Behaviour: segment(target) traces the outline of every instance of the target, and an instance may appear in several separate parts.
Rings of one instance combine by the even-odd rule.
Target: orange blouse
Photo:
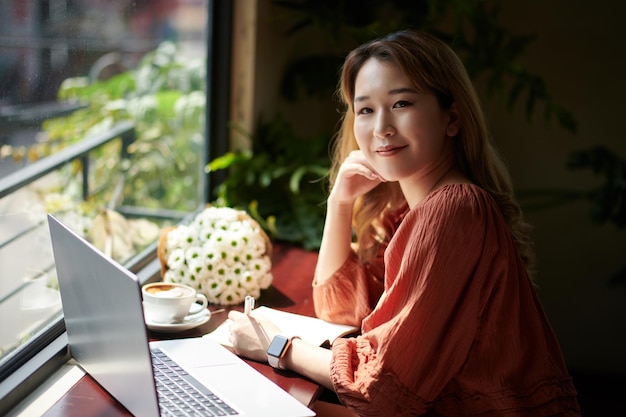
[[[487,192],[475,185],[457,184],[443,187],[432,193],[397,222],[397,228],[384,253],[384,264],[361,265],[354,254],[325,284],[313,286],[314,301],[317,315],[325,320],[362,325],[362,336],[337,340],[332,347],[331,378],[337,395],[346,406],[362,416],[518,416],[522,417],[580,416],[576,393],[557,342],[505,222],[496,203]],[[384,289],[378,284],[384,270]]]

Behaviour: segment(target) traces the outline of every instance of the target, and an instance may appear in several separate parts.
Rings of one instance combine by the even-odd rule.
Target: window
[[[52,212],[127,267],[139,273],[154,262],[157,234],[162,227],[179,222],[207,202],[212,180],[202,171],[210,156],[222,153],[226,146],[226,124],[228,104],[228,86],[230,2],[203,0],[10,0],[0,3],[0,399],[17,390],[16,386],[5,386],[7,378],[60,337],[64,328],[45,213]]]

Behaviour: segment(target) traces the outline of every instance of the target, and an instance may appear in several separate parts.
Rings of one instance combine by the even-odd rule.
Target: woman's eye
[[[412,103],[408,101],[399,101],[395,103],[393,107],[396,108],[401,108],[410,106]]]
[[[368,114],[372,113],[372,109],[371,108],[363,107],[365,108],[358,109],[357,114],[361,115],[362,114]]]

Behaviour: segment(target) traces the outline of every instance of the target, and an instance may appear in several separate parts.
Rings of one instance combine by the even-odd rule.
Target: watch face
[[[267,350],[267,354],[271,356],[279,358],[282,357],[282,354],[289,341],[287,337],[276,335],[272,341]]]

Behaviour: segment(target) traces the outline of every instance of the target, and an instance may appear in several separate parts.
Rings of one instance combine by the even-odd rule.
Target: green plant
[[[319,248],[324,217],[324,206],[325,193],[322,180],[328,171],[329,165],[326,148],[328,139],[323,137],[296,138],[288,123],[278,114],[271,122],[261,124],[254,137],[252,150],[241,152],[230,152],[210,162],[206,171],[229,169],[229,174],[223,183],[218,186],[215,205],[235,207],[247,210],[264,228],[275,239],[295,243],[307,249]]]
[[[120,159],[120,145],[103,147],[93,160],[94,168],[94,178],[101,184],[110,184],[122,179],[123,189],[121,196],[116,195],[113,187],[101,187],[101,191],[95,190],[92,196],[95,205],[99,207],[125,205],[157,210],[162,208],[189,212],[196,209],[200,203],[198,180],[202,169],[201,146],[203,139],[205,99],[205,67],[202,61],[184,61],[178,56],[176,44],[164,42],[155,50],[145,55],[136,69],[115,76],[105,81],[91,81],[86,78],[71,78],[64,81],[58,93],[59,100],[83,102],[85,107],[65,117],[48,120],[42,125],[48,139],[39,145],[47,149],[43,154],[49,153],[51,147],[62,147],[81,140],[85,137],[109,129],[120,120],[132,120],[136,131],[136,141],[128,147],[126,159]]]

